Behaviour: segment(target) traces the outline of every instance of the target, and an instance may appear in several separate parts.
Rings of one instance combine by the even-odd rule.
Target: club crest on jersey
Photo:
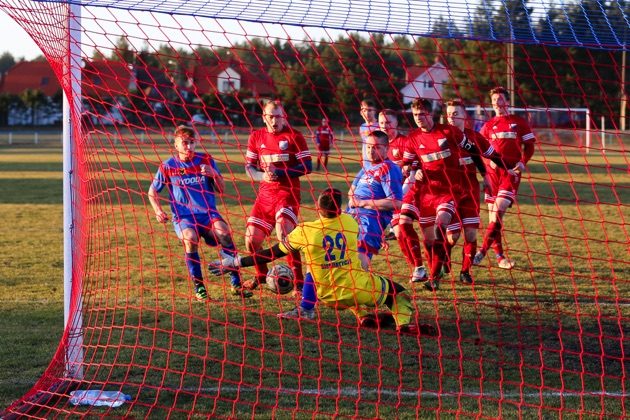
[[[278,142],[278,145],[281,151],[282,149],[283,151],[288,149],[289,144],[288,140],[284,139],[283,139]]]
[[[179,171],[180,175],[185,175],[186,173],[186,168],[179,168]]]
[[[400,157],[400,152],[398,148],[396,148],[392,150],[392,153],[393,157],[397,158]]]

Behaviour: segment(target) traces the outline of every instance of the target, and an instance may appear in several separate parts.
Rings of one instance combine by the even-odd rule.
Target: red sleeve
[[[259,166],[259,160],[257,142],[256,140],[258,131],[255,131],[250,134],[248,141],[246,156],[246,164],[248,165]]]
[[[402,163],[405,165],[411,164],[415,162],[421,162],[416,152],[416,142],[415,137],[411,133],[407,138],[407,139],[404,143]]]
[[[482,134],[472,131],[471,130],[471,134],[472,140],[478,147],[481,153],[481,154],[485,156],[487,152],[490,148],[491,146],[489,141]]]
[[[300,161],[311,161],[311,154],[305,139],[303,135],[299,131],[294,131],[294,137],[297,148],[296,155],[296,159]]]

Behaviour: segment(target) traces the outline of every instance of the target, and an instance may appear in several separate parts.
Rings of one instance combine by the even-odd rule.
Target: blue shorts
[[[368,254],[369,256],[378,254],[379,250],[381,249],[384,229],[390,221],[386,218],[371,214],[359,214],[355,213],[353,216],[359,225],[358,244],[358,251],[361,253]]]
[[[217,221],[224,221],[224,220],[217,210],[209,210],[208,213],[195,214],[176,218],[173,219],[173,226],[178,238],[181,240],[183,237],[182,231],[186,229],[193,229],[199,237],[203,237],[209,246],[217,246],[218,244],[214,235],[210,235],[213,229],[212,228],[213,223]]]

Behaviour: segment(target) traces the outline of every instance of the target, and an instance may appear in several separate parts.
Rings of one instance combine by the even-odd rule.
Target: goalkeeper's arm
[[[256,251],[253,255],[244,256],[240,256],[236,258],[238,261],[240,267],[247,267],[270,262],[288,255],[288,254],[280,249],[280,244],[276,244],[270,248],[265,249]]]
[[[243,256],[226,256],[221,260],[212,261],[209,265],[209,270],[212,274],[219,275],[227,271],[230,271],[235,268],[248,267],[258,264],[268,263],[270,262],[288,255],[281,249],[279,244],[272,246],[274,247],[256,251],[253,255]]]

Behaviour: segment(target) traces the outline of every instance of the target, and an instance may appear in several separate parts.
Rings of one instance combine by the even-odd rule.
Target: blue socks
[[[201,266],[200,259],[198,252],[192,253],[185,253],[185,260],[190,276],[194,279],[199,281],[203,281],[203,275]]]
[[[302,309],[309,310],[313,309],[317,300],[315,284],[312,276],[309,271],[305,276],[303,288],[302,293],[302,297],[300,305]]]

